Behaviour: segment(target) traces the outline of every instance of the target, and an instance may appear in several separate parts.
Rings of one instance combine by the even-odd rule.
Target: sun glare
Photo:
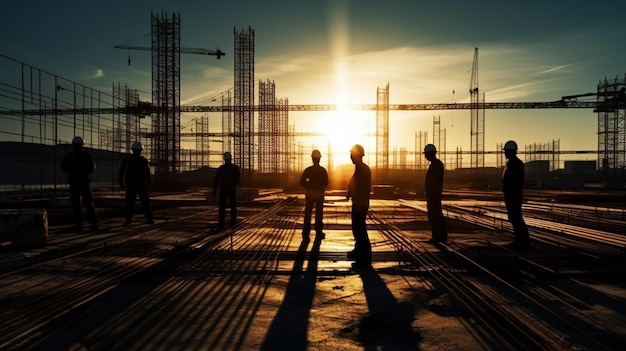
[[[340,110],[327,116],[324,126],[324,133],[328,139],[328,145],[334,166],[350,163],[349,153],[351,148],[354,144],[362,144],[367,150],[370,145],[370,140],[368,128],[371,117],[368,117],[368,113],[343,110]]]

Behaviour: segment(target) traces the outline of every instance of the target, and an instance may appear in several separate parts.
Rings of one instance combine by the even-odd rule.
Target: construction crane
[[[179,173],[181,153],[180,98],[180,54],[189,54],[212,55],[220,59],[225,55],[223,51],[194,48],[185,48],[180,46],[180,15],[172,14],[171,18],[167,18],[167,14],[162,12],[160,16],[154,13],[151,14],[151,34],[152,43],[151,47],[131,46],[126,44],[114,46],[115,49],[137,50],[150,51],[152,55],[152,105],[158,107],[151,116],[151,131],[148,136],[152,138],[150,154],[151,159],[155,166],[155,175],[160,179],[175,183]],[[128,55],[128,66],[132,63]]]
[[[226,54],[219,49],[213,50],[198,48],[180,48],[180,53],[198,54],[203,55],[212,55],[217,57],[217,59],[222,59],[220,58]],[[135,46],[121,45],[117,45],[113,47],[117,49],[137,50],[152,51],[152,47],[143,47]],[[131,63],[130,56],[129,55],[128,62],[129,67]]]
[[[470,144],[471,152],[471,166],[475,168],[484,167],[484,130],[485,126],[484,103],[484,96],[482,99],[479,93],[478,80],[478,48],[475,47],[469,91],[470,93],[471,107],[470,111],[471,117]]]

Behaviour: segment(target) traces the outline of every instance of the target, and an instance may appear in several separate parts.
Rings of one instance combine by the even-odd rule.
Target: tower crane
[[[219,49],[213,50],[198,48],[180,48],[180,53],[198,54],[203,55],[212,55],[217,57],[217,59],[222,59],[220,58],[226,54]],[[137,50],[152,51],[151,47],[130,46],[126,45],[117,45],[113,48],[120,49]],[[130,65],[130,55],[127,63]]]
[[[180,107],[180,54],[189,54],[212,55],[219,59],[225,55],[223,51],[194,48],[185,48],[180,46],[180,15],[174,14],[169,18],[163,11],[159,17],[159,14],[151,13],[151,32],[152,46],[146,47],[125,45],[115,45],[114,49],[141,50],[152,52],[152,106],[157,108],[151,116],[151,158],[155,165],[155,173],[160,179],[176,182],[179,171],[181,132],[180,120],[181,116]],[[132,64],[129,55],[128,64]]]

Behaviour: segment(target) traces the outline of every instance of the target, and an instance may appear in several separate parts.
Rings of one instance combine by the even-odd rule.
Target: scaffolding
[[[275,126],[277,135],[275,144],[277,157],[276,160],[277,167],[275,171],[281,174],[287,174],[289,167],[289,159],[288,157],[290,153],[289,142],[289,102],[288,98],[278,99],[278,103],[276,111],[276,121]]]
[[[389,163],[389,83],[384,87],[377,87],[376,119],[376,167],[379,177],[385,177],[388,175]]]
[[[470,144],[471,162],[470,167],[477,168],[484,167],[485,127],[485,110],[484,105],[485,99],[484,92],[481,97],[479,90],[478,79],[478,48],[475,48],[470,87],[470,103],[471,107],[470,112],[471,113],[470,132],[471,139]]]
[[[291,152],[285,156],[287,156],[288,178],[289,180],[294,180],[289,178],[303,170],[301,167],[301,160],[302,158],[298,156],[295,152]],[[295,125],[288,125],[288,131],[289,131],[287,139],[289,150],[297,150],[298,146],[295,136]]]
[[[192,169],[198,169],[204,166],[208,166],[209,160],[210,147],[209,120],[208,116],[203,116],[195,119],[195,124],[196,132],[195,145],[196,151],[195,155],[194,164],[192,165]]]
[[[405,147],[401,147],[399,150],[399,163],[398,165],[397,163],[395,168],[399,169],[404,170],[408,169],[407,165],[408,155],[408,149]]]
[[[275,138],[276,108],[275,83],[268,80],[265,82],[259,81],[259,105],[260,107],[258,115],[258,173],[275,173],[276,163],[274,151],[276,152]]]
[[[455,166],[454,168],[458,169],[462,168],[462,148],[458,147],[456,147],[455,162]]]
[[[426,163],[423,156],[422,151],[428,142],[428,131],[420,131],[415,133],[415,151],[416,149],[415,155],[416,159],[415,161],[416,169],[426,169]]]
[[[111,111],[113,99],[111,95],[88,87],[0,54],[0,67],[3,73],[0,77],[3,92],[0,96],[0,129],[3,164],[0,174],[3,191],[16,191],[23,194],[27,191],[39,191],[43,193],[67,187],[67,176],[59,169],[59,164],[64,154],[70,150],[70,142],[74,136],[82,136],[88,149],[98,156],[98,171],[92,178],[94,188],[110,187],[117,178],[112,178],[110,170],[115,167],[116,155],[110,152],[112,143],[103,145],[101,135],[114,128]],[[103,149],[108,151],[98,152]]]
[[[554,171],[560,168],[560,139],[556,140],[552,140],[552,142],[546,143],[536,143],[525,145],[525,162],[538,161],[550,161],[550,171]]]
[[[111,146],[113,151],[125,153],[130,149],[130,144],[135,141],[139,141],[145,144],[142,139],[140,120],[141,116],[134,115],[127,112],[129,107],[135,107],[139,105],[139,92],[135,89],[131,89],[125,84],[118,83],[113,85],[113,105],[115,109],[113,114],[114,126],[114,132],[111,136]],[[144,149],[147,150],[144,144]]]
[[[265,82],[259,81],[259,101],[258,132],[258,143],[259,147],[258,158],[258,173],[281,174],[286,174],[288,170],[288,161],[287,156],[289,151],[288,130],[288,99],[283,99],[277,100],[275,92],[275,83],[268,80]]]
[[[626,110],[622,107],[625,96],[626,86],[626,75],[621,80],[618,76],[612,81],[605,78],[604,81],[600,81],[597,87],[597,102],[599,107],[596,111],[598,115],[598,165],[605,175],[616,173],[617,170],[623,170],[626,166]]]
[[[155,165],[155,173],[157,181],[170,184],[177,183],[180,164],[180,102],[180,17],[174,13],[169,20],[162,12],[161,16],[152,14],[151,28],[152,48],[152,103],[156,108],[152,116],[152,161]]]
[[[242,168],[243,174],[246,177],[246,171],[250,171],[254,170],[253,150],[254,140],[254,47],[254,32],[249,26],[248,29],[239,31],[234,28],[234,156],[234,162]]]
[[[445,157],[446,147],[446,129],[441,129],[441,123],[440,116],[433,116],[433,140],[432,142],[436,147],[440,155],[440,158],[443,162],[445,166],[446,163]]]
[[[222,154],[228,151],[232,153],[233,142],[232,141],[233,127],[231,107],[227,109],[223,109],[222,114]],[[232,97],[231,90],[228,90],[226,96],[222,95],[222,106],[232,107]]]

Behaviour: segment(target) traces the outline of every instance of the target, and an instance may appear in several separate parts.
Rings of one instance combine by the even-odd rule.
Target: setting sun
[[[366,158],[372,146],[371,144],[375,139],[368,134],[373,134],[373,125],[370,129],[370,122],[374,117],[371,112],[359,112],[344,110],[340,110],[325,117],[323,133],[327,136],[329,151],[332,156],[332,162],[334,166],[351,162],[349,156],[349,151],[354,144],[362,144],[366,150]]]

